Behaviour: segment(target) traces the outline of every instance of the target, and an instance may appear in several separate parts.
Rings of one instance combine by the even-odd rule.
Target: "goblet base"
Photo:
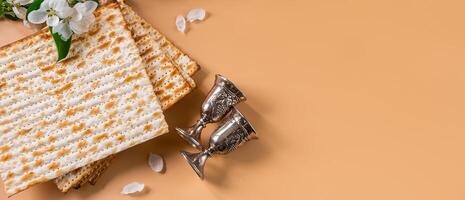
[[[200,142],[200,138],[198,137],[193,137],[189,130],[188,131],[184,129],[180,128],[176,128],[176,130],[178,134],[182,138],[190,144],[195,148],[199,150],[203,150],[203,147]]]
[[[186,159],[189,164],[199,177],[199,178],[203,180],[204,179],[204,175],[203,171],[205,163],[207,156],[206,154],[198,153],[191,153],[184,151],[180,151],[181,155]]]

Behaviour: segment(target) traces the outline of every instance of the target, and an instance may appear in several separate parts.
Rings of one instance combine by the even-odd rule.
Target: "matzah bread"
[[[153,92],[153,88],[138,50],[119,8],[116,4],[110,4],[97,10],[96,26],[88,33],[75,39],[68,58],[56,64],[56,51],[50,33],[45,30],[0,49],[0,137],[0,170],[6,193],[10,196],[33,185],[53,179],[65,173],[116,153],[153,138],[169,130],[162,113],[161,106]]]
[[[199,69],[200,71],[200,66],[192,59],[178,48],[157,30],[149,23],[141,17],[129,6],[125,4],[123,0],[117,0],[123,10],[125,19],[131,18],[135,18],[135,20],[142,25],[142,28],[149,32],[149,33],[155,40],[159,44],[161,48],[174,63],[178,67],[180,68],[182,73],[189,76],[185,76],[186,80],[190,80],[187,78],[193,76]],[[99,0],[102,5],[110,2],[114,2],[111,0]]]
[[[142,57],[146,64],[146,69],[153,84],[156,94],[162,105],[162,108],[165,110],[181,99],[190,92],[195,85],[195,83],[189,75],[183,76],[182,70],[174,65],[169,57],[156,41],[153,35],[149,34],[147,29],[143,28],[141,24],[143,20],[133,12],[131,8],[123,3],[121,3],[120,6],[124,17],[140,51]],[[112,159],[104,159],[96,163],[92,163],[81,168],[75,170],[60,177],[55,180],[56,185],[62,192],[66,192],[72,188],[78,188],[87,182],[87,180],[95,184],[95,181],[101,173],[110,163]]]
[[[161,34],[151,25],[136,13],[131,7],[126,4],[121,0],[119,0],[121,9],[124,14],[125,19],[129,26],[133,25],[133,29],[137,31],[143,31],[146,35],[143,37],[149,37],[153,39],[158,45],[161,51],[165,52],[167,56],[178,68],[184,78],[188,81],[191,86],[195,87],[195,84],[191,77],[194,73],[198,71],[200,68],[195,61],[194,61],[176,47]]]
[[[145,29],[149,30],[149,32],[155,39],[155,40],[168,55],[182,70],[184,72],[188,75],[191,76],[197,72],[200,68],[198,64],[188,56],[185,54],[171,42],[164,36],[152,26],[144,20],[141,23]]]
[[[93,185],[97,184],[96,183],[96,182],[102,173],[108,168],[111,163],[111,162],[116,156],[114,155],[112,155],[104,159],[98,161],[93,163],[97,163],[97,167],[94,167],[93,172],[88,178],[89,179],[83,179],[83,181],[79,184],[79,188],[80,187],[88,182]]]
[[[67,173],[55,179],[56,186],[63,192],[67,192],[69,189],[73,188],[77,189],[84,185],[88,182],[92,182],[94,185],[97,178],[98,180],[99,175],[105,171],[111,163],[115,156],[116,155],[110,155],[110,156],[87,165]]]
[[[69,183],[67,184],[75,183],[72,185],[64,185],[62,186],[63,188],[72,187],[76,189],[80,188],[82,185],[86,184],[88,180],[92,180],[94,181],[99,177],[94,175],[99,174],[103,172],[108,166],[111,162],[110,161],[114,159],[115,155],[111,155],[103,159],[96,161],[92,163],[93,169],[96,173],[86,173],[74,174],[74,176],[71,176],[76,180],[70,180],[63,183]],[[61,182],[63,178],[70,178],[70,176],[65,176],[63,175],[55,179],[56,181]],[[78,170],[74,170],[72,171],[67,174],[72,173],[77,171]],[[81,167],[84,168],[90,165],[85,165],[87,166]],[[85,181],[82,180],[87,180]]]
[[[168,57],[160,48],[160,47],[151,36],[146,29],[143,28],[140,23],[140,18],[136,15],[128,15],[129,7],[124,4],[120,4],[122,12],[134,39],[139,49],[141,57],[142,57],[146,64],[146,69],[154,86],[155,92],[161,103],[164,109],[168,108],[191,91],[191,87],[196,87],[193,81],[189,76],[188,78],[192,84],[189,84],[183,76],[181,71],[172,63]]]

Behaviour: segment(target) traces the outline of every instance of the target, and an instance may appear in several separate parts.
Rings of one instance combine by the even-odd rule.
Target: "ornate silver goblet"
[[[228,115],[223,119],[222,123],[211,135],[209,143],[209,147],[203,151],[198,153],[190,153],[185,151],[181,151],[181,154],[187,161],[200,178],[203,179],[204,177],[204,168],[207,158],[215,154],[227,154],[231,152],[249,140],[257,138],[255,130],[249,122],[237,109],[233,107]]]
[[[214,87],[210,91],[203,103],[201,107],[201,116],[197,123],[188,129],[176,128],[177,132],[180,136],[194,147],[200,150],[204,149],[203,148],[200,142],[200,137],[202,129],[209,123],[217,122],[223,118],[227,114],[231,107],[242,101],[246,101],[246,98],[242,92],[228,79],[221,75],[217,74]]]

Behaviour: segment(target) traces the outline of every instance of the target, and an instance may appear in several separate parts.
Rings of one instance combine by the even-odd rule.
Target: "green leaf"
[[[28,16],[30,12],[31,12],[40,8],[40,6],[44,0],[35,0],[28,6],[27,11],[26,20]]]
[[[53,28],[49,27],[49,30],[52,35],[55,42],[56,47],[58,55],[57,62],[58,62],[63,59],[68,55],[70,47],[71,47],[72,36],[66,41],[64,41],[58,33],[53,33],[52,29]]]
[[[0,0],[0,17],[4,16],[4,4],[3,6],[4,0]]]

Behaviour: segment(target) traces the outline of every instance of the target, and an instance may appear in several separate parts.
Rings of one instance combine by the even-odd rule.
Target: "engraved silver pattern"
[[[208,123],[212,123],[220,121],[230,110],[233,106],[241,102],[246,100],[246,98],[242,92],[228,79],[221,75],[217,74],[215,80],[215,84],[210,91],[203,103],[201,107],[201,116],[199,120],[191,127],[187,129],[180,128],[176,128],[177,133],[185,140],[197,149],[202,150],[203,148],[200,142],[200,136],[203,129]]]
[[[204,177],[204,166],[208,158],[215,154],[227,154],[233,151],[246,142],[252,139],[256,139],[256,131],[249,122],[237,109],[233,107],[227,116],[223,120],[221,124],[211,135],[209,143],[209,147],[203,151],[198,153],[191,153],[184,151],[181,152],[181,154],[187,161],[200,178],[203,179]]]

